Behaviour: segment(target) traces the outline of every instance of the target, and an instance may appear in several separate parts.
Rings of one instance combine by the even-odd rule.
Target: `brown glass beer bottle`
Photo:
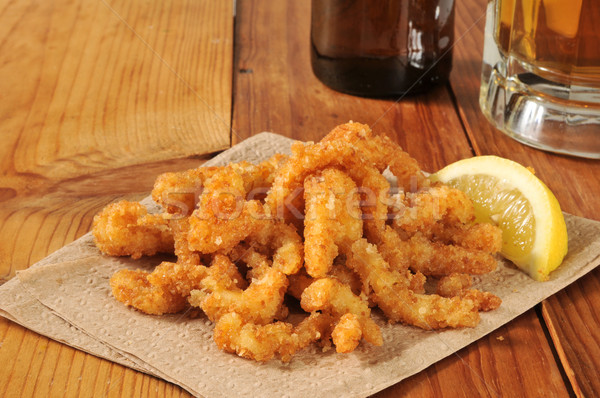
[[[381,97],[419,93],[447,80],[452,66],[451,50],[454,36],[454,0],[312,0],[311,21],[311,62],[314,73],[326,85],[336,90],[355,95]]]

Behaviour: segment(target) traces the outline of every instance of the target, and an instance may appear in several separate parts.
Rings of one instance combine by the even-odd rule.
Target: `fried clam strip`
[[[403,241],[395,231],[391,227],[386,225],[382,231],[371,226],[368,227],[367,235],[372,242],[375,243],[384,260],[391,266],[391,269],[405,276],[408,288],[417,293],[424,293],[424,285],[426,278],[424,274],[418,270],[413,273],[409,271],[412,260],[412,254],[409,242]]]
[[[404,275],[405,270],[410,268],[415,274],[406,274],[410,282],[411,290],[418,292],[423,290],[424,275],[441,276],[454,272],[474,274],[483,274],[493,271],[497,265],[496,258],[491,254],[498,251],[499,247],[498,237],[495,227],[492,226],[494,236],[486,238],[487,243],[472,244],[473,247],[483,247],[487,250],[447,244],[439,241],[432,241],[419,232],[415,234],[407,240],[403,240],[397,232],[389,226],[385,226],[383,232],[367,223],[367,236],[371,242],[375,243],[387,263],[395,270]],[[486,231],[486,228],[477,227],[481,231]]]
[[[355,146],[360,147],[362,151],[376,168],[382,171],[389,165],[390,171],[397,177],[399,186],[404,188],[405,191],[414,190],[420,187],[429,185],[429,182],[423,173],[417,161],[401,148],[397,143],[393,141],[385,134],[373,135],[368,125],[353,122],[349,122],[336,127],[325,136],[320,142],[326,142],[336,140],[344,140]],[[365,136],[370,138],[363,140]]]
[[[471,276],[467,274],[453,273],[443,277],[438,282],[436,293],[441,296],[446,297],[458,297],[470,299],[477,303],[479,311],[490,311],[499,307],[502,301],[499,297],[489,292],[485,292],[475,289],[470,289],[472,282]]]
[[[323,278],[315,281],[302,292],[301,299],[301,308],[308,312],[319,311],[324,311],[331,314],[334,318],[339,320],[345,314],[350,313],[354,315],[358,321],[362,335],[370,343],[378,346],[382,345],[383,341],[380,329],[370,316],[371,312],[367,302],[354,294],[350,287],[333,278]],[[353,343],[356,332],[342,333],[341,328],[349,326],[351,323],[348,322],[340,327],[340,331],[336,335],[339,340],[333,342],[337,346],[339,341],[342,352],[348,352],[347,347]]]
[[[137,202],[121,201],[107,206],[98,214],[94,217],[93,230],[96,246],[105,254],[113,256],[125,256],[130,255],[133,259],[137,259],[144,255],[153,255],[159,252],[173,253],[174,247],[173,237],[168,225],[168,220],[164,219],[161,215],[149,214],[146,207]]]
[[[152,199],[157,203],[161,205],[165,211],[171,214],[188,215],[195,209],[197,200],[205,181],[220,171],[221,167],[201,167],[178,172],[169,172],[159,175],[155,181],[152,193]]]
[[[447,274],[453,271],[473,273],[484,273],[495,269],[495,259],[489,255],[498,252],[501,248],[502,242],[500,229],[490,224],[474,224],[475,215],[472,202],[464,193],[450,187],[438,185],[418,193],[406,195],[411,206],[400,207],[393,215],[393,224],[395,229],[401,236],[410,241],[410,249],[413,254],[412,268],[427,274]],[[453,244],[459,247],[442,247],[441,243]],[[430,243],[431,239],[440,243]],[[436,253],[436,257],[430,257]]]
[[[228,166],[220,167],[200,167],[179,172],[170,172],[159,175],[156,179],[152,193],[152,199],[163,207],[167,213],[189,216],[196,207],[198,199],[204,188],[205,182],[225,168],[235,169],[243,176],[247,193],[258,189],[265,195],[267,190],[262,188],[269,188],[273,181],[275,173],[287,156],[281,154],[277,154],[256,166],[246,162],[242,162]],[[252,192],[253,196],[259,197],[261,192]]]
[[[360,342],[363,334],[360,322],[357,316],[351,313],[347,313],[342,315],[336,324],[332,332],[332,340],[336,348],[336,352],[341,353],[348,353],[354,351]]]
[[[342,283],[350,287],[352,291],[355,295],[362,295],[368,296],[370,289],[368,286],[363,286],[362,282],[358,274],[349,268],[345,266],[345,257],[342,263],[334,263],[327,276],[336,279]]]
[[[189,230],[189,220],[186,216],[182,218],[177,218],[169,220],[169,226],[173,234],[174,240],[174,252],[177,257],[177,262],[179,263],[194,264],[199,265],[201,262],[199,253],[194,251],[190,250],[187,239]]]
[[[258,164],[254,173],[246,179],[246,190],[251,197],[248,199],[263,198],[273,183],[279,169],[285,162],[289,156],[281,154],[275,154],[270,158]]]
[[[184,309],[187,305],[186,298],[192,289],[200,287],[201,280],[207,276],[207,268],[201,265],[181,264],[163,262],[150,273],[142,270],[135,270],[121,269],[110,278],[110,285],[114,296],[118,301],[135,308],[145,313],[159,315],[167,313],[175,313]]]
[[[244,200],[247,191],[241,171],[237,168],[225,169],[206,182],[205,191],[202,196],[199,207],[189,218],[190,227],[187,238],[189,249],[203,253],[228,252],[245,239],[257,241],[260,245],[267,245],[274,250],[273,261],[273,267],[281,270],[286,274],[292,274],[298,271],[303,263],[303,243],[295,228],[280,221],[275,221],[269,218],[259,200]]]
[[[478,304],[468,297],[462,298],[457,297],[447,298],[436,295],[430,295],[418,294],[407,288],[406,276],[396,271],[391,270],[389,265],[378,251],[375,245],[368,243],[364,238],[354,243],[348,256],[347,265],[358,273],[365,282],[366,280],[373,290],[373,298],[391,322],[401,322],[419,327],[428,330],[449,327],[475,327],[479,321]]]
[[[203,310],[211,321],[215,322],[224,315],[231,312],[236,312],[244,317],[245,321],[263,325],[271,322],[276,318],[286,318],[288,309],[283,305],[283,298],[288,286],[287,276],[275,268],[266,267],[257,273],[245,290],[239,288],[232,283],[228,284],[221,282],[229,277],[223,274],[217,275],[210,274],[201,281],[201,289],[192,290],[188,300],[190,304]],[[212,268],[215,262],[221,262],[233,265],[227,256],[216,255]]]
[[[493,255],[486,251],[463,248],[461,246],[449,245],[439,242],[433,242],[428,239],[419,233],[407,240],[410,246],[410,257],[411,263],[410,267],[413,271],[423,273],[424,275],[441,276],[452,273],[483,274],[488,273],[496,269],[497,265],[496,259]]]
[[[393,224],[396,229],[405,233],[408,238],[418,232],[425,233],[435,226],[439,222],[449,225],[457,225],[471,223],[475,220],[474,208],[471,200],[461,191],[444,185],[440,185],[421,190],[416,193],[406,193],[404,201],[405,203],[393,209]]]
[[[344,242],[352,242],[363,236],[363,225],[360,208],[360,198],[356,185],[353,180],[340,170],[334,169],[326,169],[319,173],[308,177],[304,182],[305,215],[304,226],[304,254],[306,271],[313,277],[324,277],[331,268],[334,260],[339,254],[338,245]]]
[[[364,286],[358,274],[345,266],[345,257],[344,259],[344,264],[334,264],[327,275],[327,277],[336,279],[343,284],[348,285],[355,295],[367,297],[370,290],[369,286]],[[289,282],[289,286],[286,293],[299,300],[301,299],[302,292],[316,280],[309,276],[303,267],[299,272],[288,277]]]
[[[272,267],[272,261],[264,254],[257,250],[255,243],[249,244],[242,242],[228,253],[228,257],[235,263],[241,262],[245,263],[249,270],[256,269],[261,269],[265,267]]]
[[[269,220],[263,220],[263,227],[251,233],[248,237],[250,241],[255,242],[263,246],[266,246],[273,250],[272,263],[273,268],[280,270],[287,275],[291,275],[296,273],[301,269],[304,262],[304,247],[302,239],[294,226],[286,224],[284,222]]]
[[[302,292],[316,280],[311,277],[306,273],[305,269],[301,269],[298,273],[288,276],[289,286],[286,292],[289,295],[299,300],[301,299]]]
[[[239,216],[231,219],[216,220],[212,223],[202,220],[192,219],[190,223],[191,227],[188,237],[188,246],[203,253],[229,252],[243,241],[256,242],[262,246],[266,246],[273,250],[273,267],[289,275],[296,273],[302,267],[304,255],[302,239],[293,226],[277,221],[265,219],[257,219],[255,215],[262,211],[262,205],[255,201],[246,201],[244,205],[244,209]]]
[[[441,242],[460,246],[467,249],[478,250],[484,251],[490,253],[496,253],[500,251],[502,247],[502,230],[494,225],[486,223],[477,224],[450,226],[438,224],[431,229],[432,238]]]
[[[219,250],[225,252],[230,250],[254,231],[258,230],[263,225],[266,217],[263,206],[258,200],[245,201],[246,194],[247,194],[242,173],[238,167],[226,167],[206,181],[205,190],[201,196],[199,206],[189,218],[188,244],[190,249],[204,253],[212,253]]]
[[[271,210],[271,214],[289,221],[294,219],[294,215],[286,206],[291,198],[301,190],[304,181],[308,176],[316,171],[331,167],[341,168],[350,174],[359,186],[367,186],[361,183],[366,178],[365,167],[382,172],[392,160],[394,164],[392,171],[398,174],[401,178],[401,184],[408,183],[412,180],[426,184],[427,182],[415,161],[409,156],[396,144],[384,135],[375,135],[367,125],[352,122],[339,126],[318,143],[309,143],[305,144],[297,142],[292,145],[292,154],[279,170],[265,201]]]
[[[244,317],[236,312],[232,312],[222,316],[216,324],[213,335],[217,346],[224,351],[235,353],[242,357],[262,361],[267,361],[277,356],[287,363],[296,352],[306,347],[313,342],[321,340],[327,342],[329,334],[331,319],[327,314],[314,313],[304,319],[296,326],[286,322],[277,322],[264,325],[259,325],[245,322]]]

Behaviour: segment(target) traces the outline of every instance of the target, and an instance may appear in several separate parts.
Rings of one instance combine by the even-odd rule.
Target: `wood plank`
[[[600,366],[600,297],[598,293],[600,286],[600,272],[596,271],[560,292],[542,304],[542,314],[548,326],[549,332],[555,344],[559,357],[563,361],[567,376],[572,384],[572,388],[579,397],[594,396],[600,391],[600,381],[597,376]]]
[[[471,27],[473,33],[465,36],[455,49],[459,63],[452,76],[451,82],[467,132],[477,154],[496,154],[534,167],[538,176],[547,184],[557,197],[563,210],[573,214],[599,220],[600,208],[600,162],[550,154],[527,147],[509,138],[491,126],[481,112],[478,103],[479,84],[474,77],[480,74],[482,57],[484,20],[480,17],[484,14],[485,2],[468,1],[457,3],[458,12],[457,29],[465,30]],[[600,383],[597,376],[600,369],[598,343],[600,339],[600,313],[598,305],[600,301],[600,291],[597,287],[600,279],[600,268],[542,303],[543,316],[573,389],[580,396],[600,396]]]
[[[309,55],[309,2],[281,2],[267,6],[264,1],[239,0],[238,3],[234,73],[233,143],[265,130],[304,140],[318,140],[337,124],[352,120],[375,124],[374,128],[388,132],[410,153],[418,159],[426,170],[436,170],[449,163],[473,154],[454,106],[453,98],[447,87],[440,87],[426,95],[405,98],[400,101],[359,98],[334,92],[319,82],[312,74]],[[382,392],[382,396],[439,396],[440,392],[447,396],[491,396],[532,393],[551,389],[560,397],[568,394],[535,311],[530,311],[516,321],[474,344],[424,371]],[[505,341],[495,340],[502,335]],[[456,68],[461,71],[461,60]]]
[[[5,319],[0,317],[0,363],[4,364],[0,376],[0,397],[87,397],[92,396],[125,397],[139,396],[154,397],[190,397],[192,396],[180,387],[156,378],[82,352],[39,335]]]
[[[550,394],[556,397],[566,397],[570,394],[565,387],[561,375],[550,350],[540,350],[538,357],[523,355],[524,348],[531,344],[538,346],[546,345],[543,331],[536,317],[527,313],[479,340],[477,344],[470,345],[399,384],[402,388],[395,386],[378,393],[374,397],[383,398],[400,396],[447,397],[473,397],[542,396]]]
[[[178,0],[161,2],[123,1],[62,0],[50,2],[0,0],[0,102],[0,129],[4,138],[0,150],[0,200],[2,204],[0,240],[9,243],[0,249],[0,275],[12,274],[8,269],[25,267],[66,242],[57,240],[49,248],[46,234],[60,236],[81,234],[82,228],[76,224],[58,222],[65,210],[59,199],[64,184],[70,186],[72,196],[77,197],[81,188],[75,184],[81,176],[153,162],[215,152],[230,146],[231,74],[233,50],[233,2]],[[95,183],[88,179],[87,191]],[[31,246],[37,255],[31,256]]]
[[[160,2],[124,1],[61,0],[50,2],[3,0],[0,5],[0,72],[4,78],[0,82],[0,125],[5,141],[0,151],[3,169],[9,172],[10,187],[20,192],[23,188],[18,183],[71,177],[108,168],[212,152],[229,146],[233,13],[231,2],[177,0]]]

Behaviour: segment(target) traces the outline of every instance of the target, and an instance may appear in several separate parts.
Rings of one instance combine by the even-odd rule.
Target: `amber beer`
[[[518,58],[531,67],[532,71],[547,79],[565,84],[575,84],[600,86],[600,0],[502,0],[497,2],[496,40],[502,51]]]
[[[324,83],[335,90],[362,96],[390,96],[416,93],[424,91],[447,80],[452,66],[451,50],[454,37],[454,0],[313,0],[311,15],[311,60],[314,73]]]
[[[489,0],[487,11],[480,96],[480,105],[483,113],[495,127],[516,140],[539,149],[570,155],[592,158],[600,158],[600,0]]]

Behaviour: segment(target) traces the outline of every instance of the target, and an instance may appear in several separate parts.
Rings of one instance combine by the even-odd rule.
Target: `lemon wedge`
[[[437,180],[463,191],[470,197],[474,204],[477,222],[490,222],[502,229],[503,239],[501,254],[527,273],[535,280],[542,281],[547,280],[550,272],[557,268],[562,262],[568,250],[568,239],[565,221],[558,202],[554,195],[544,183],[534,175],[532,171],[513,161],[495,156],[480,156],[459,161],[449,165],[431,176],[432,180]]]

